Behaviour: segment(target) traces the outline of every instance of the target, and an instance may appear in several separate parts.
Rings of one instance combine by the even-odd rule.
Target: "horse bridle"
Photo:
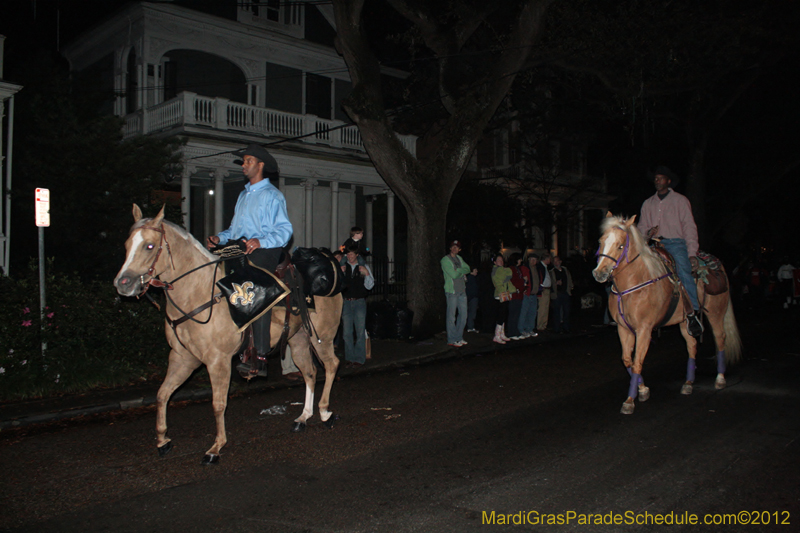
[[[146,296],[155,306],[159,307],[151,297],[146,294],[150,286],[164,289],[168,300],[182,316],[175,320],[165,317],[168,322],[174,329],[179,325],[188,320],[201,324],[207,324],[211,318],[211,312],[205,321],[199,321],[193,317],[211,307],[218,302],[220,294],[214,294],[214,288],[216,284],[216,271],[214,282],[212,286],[212,295],[209,301],[190,312],[186,312],[178,306],[167,292],[174,289],[174,283],[194,272],[211,265],[218,265],[223,259],[218,259],[205,263],[186,272],[169,282],[164,282],[153,276],[158,261],[165,245],[174,271],[175,267],[170,247],[166,235],[163,223],[159,227],[143,226],[139,229],[149,229],[161,234],[160,244],[153,262],[145,274],[140,275],[140,281],[145,289],[136,297]],[[149,279],[145,281],[144,277],[149,275]]]
[[[639,290],[671,276],[669,272],[667,274],[654,278],[622,291],[618,289],[615,281],[613,275],[614,270],[619,266],[623,258],[626,258],[626,263],[622,268],[626,267],[640,257],[641,253],[637,254],[632,260],[627,258],[629,249],[630,239],[630,233],[625,230],[626,240],[622,254],[617,258],[601,253],[599,246],[595,255],[598,257],[604,257],[615,262],[609,274],[609,278],[612,284],[612,293],[617,295],[618,311],[623,321],[630,331],[635,333],[634,328],[629,324],[625,315],[622,300],[622,296],[626,295]]]
[[[144,295],[151,286],[168,290],[174,289],[171,283],[165,283],[153,276],[156,265],[159,259],[165,244],[167,249],[168,254],[172,263],[173,269],[175,268],[169,244],[166,237],[166,232],[162,223],[159,227],[147,226],[142,226],[141,230],[148,229],[160,233],[161,235],[158,249],[155,257],[147,272],[140,275],[140,282],[144,288],[139,296]],[[144,278],[146,275],[150,277],[146,282]]]
[[[630,242],[630,234],[625,230],[626,239],[623,251],[617,259],[607,254],[601,253],[601,247],[599,246],[597,252],[596,250],[595,256],[599,258],[605,257],[614,262],[614,266],[611,268],[611,272],[609,274],[610,278],[612,275],[614,270],[618,268],[623,258],[626,259],[626,266],[634,261],[639,258],[639,253],[632,259],[628,259],[628,254]]]

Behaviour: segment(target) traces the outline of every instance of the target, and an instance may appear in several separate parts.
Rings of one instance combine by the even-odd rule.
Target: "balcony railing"
[[[257,135],[296,138],[304,143],[320,144],[332,147],[366,152],[358,128],[353,125],[346,126],[342,121],[322,119],[313,115],[302,115],[233,102],[224,98],[207,97],[188,92],[180,92],[177,97],[126,116],[123,131],[124,138],[161,131],[180,126],[200,126],[222,131],[239,132]],[[397,136],[411,155],[416,155],[416,136]]]

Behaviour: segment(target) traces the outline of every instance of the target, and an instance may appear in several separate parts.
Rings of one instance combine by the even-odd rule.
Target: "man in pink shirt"
[[[690,257],[696,257],[698,249],[698,235],[689,200],[684,196],[674,191],[672,187],[679,183],[678,176],[665,166],[658,166],[653,175],[656,193],[642,204],[640,220],[638,226],[649,237],[660,235],[662,244],[675,260],[679,278],[686,290],[694,310],[687,318],[690,333],[697,338],[702,334],[703,328],[700,318],[696,285],[692,275]]]

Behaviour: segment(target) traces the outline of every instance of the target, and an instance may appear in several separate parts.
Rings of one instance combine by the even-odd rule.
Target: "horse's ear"
[[[631,227],[634,223],[636,219],[637,215],[634,215],[626,221],[626,227]]]
[[[162,204],[162,207],[160,211],[157,216],[153,219],[153,226],[157,226],[161,224],[163,220],[165,212],[165,208],[166,204]]]
[[[132,211],[134,220],[134,222],[138,222],[142,217],[142,212],[138,205],[133,203],[133,207]]]
[[[612,218],[613,216],[613,215],[610,210],[608,212],[607,210],[606,218]]]

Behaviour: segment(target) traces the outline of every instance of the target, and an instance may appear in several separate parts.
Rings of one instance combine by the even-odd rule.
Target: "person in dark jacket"
[[[467,332],[476,333],[478,332],[475,323],[479,306],[479,295],[478,272],[478,268],[473,268],[471,272],[466,277],[466,292],[468,304],[467,323]]]
[[[358,246],[352,244],[346,251],[344,273],[346,287],[342,293],[344,299],[342,312],[343,330],[345,345],[345,357],[348,367],[362,366],[366,360],[366,297],[374,285],[374,278],[368,265],[358,265]]]

